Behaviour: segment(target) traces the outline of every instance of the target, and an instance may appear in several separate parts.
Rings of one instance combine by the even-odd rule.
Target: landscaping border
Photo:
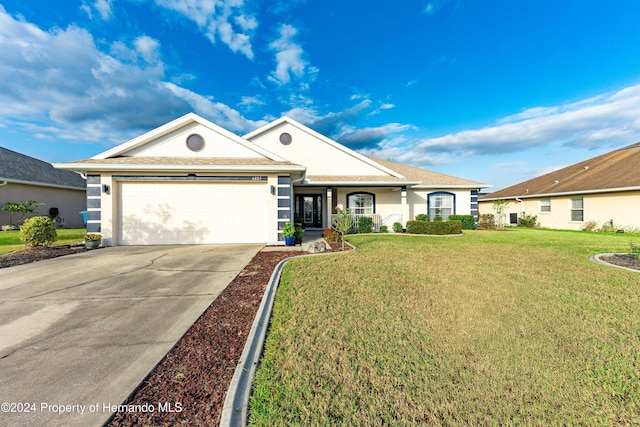
[[[247,425],[249,397],[251,393],[253,379],[262,354],[272,312],[276,292],[279,285],[282,272],[286,263],[294,259],[314,256],[333,255],[337,252],[327,252],[323,253],[293,256],[283,260],[276,266],[270,278],[268,285],[249,333],[242,353],[229,386],[223,407],[220,422],[220,427],[243,427]],[[345,242],[353,250],[357,249],[351,243]]]
[[[617,255],[625,255],[627,254],[619,253],[602,253],[604,254],[600,254],[594,255],[589,257],[589,259],[597,263],[622,269],[633,272],[638,273],[640,273],[640,270],[630,268],[613,264],[603,260],[601,257]]]

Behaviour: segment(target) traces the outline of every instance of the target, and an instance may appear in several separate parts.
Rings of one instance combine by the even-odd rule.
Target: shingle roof
[[[538,177],[483,196],[481,200],[500,198],[504,199],[518,197],[530,197],[536,195],[552,195],[556,193],[574,193],[625,189],[640,188],[640,142],[639,142]]]
[[[86,182],[80,175],[74,172],[56,169],[49,163],[0,147],[0,180],[17,181],[35,183],[48,186],[56,186],[77,188],[85,190],[86,186]]]
[[[444,186],[461,186],[478,188],[489,187],[489,185],[469,180],[435,172],[423,169],[376,158],[368,157],[378,163],[401,174],[406,177],[408,181],[417,181],[422,183],[419,185]]]

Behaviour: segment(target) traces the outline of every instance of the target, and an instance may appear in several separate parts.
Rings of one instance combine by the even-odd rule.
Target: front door
[[[295,214],[296,222],[302,219],[303,228],[322,228],[322,195],[296,195],[295,200]]]

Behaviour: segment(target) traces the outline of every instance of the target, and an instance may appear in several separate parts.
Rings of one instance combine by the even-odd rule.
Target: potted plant
[[[93,233],[87,233],[85,236],[85,247],[88,249],[95,249],[99,247],[101,243],[101,238],[103,237],[99,234]]]
[[[281,232],[284,237],[286,246],[292,246],[294,243],[295,228],[292,226],[290,222],[286,222],[285,226],[282,228]]]

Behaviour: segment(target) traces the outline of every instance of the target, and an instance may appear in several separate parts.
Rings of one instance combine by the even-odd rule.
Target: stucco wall
[[[86,194],[84,190],[80,190],[62,189],[50,187],[42,187],[33,185],[9,183],[7,185],[0,187],[0,208],[7,202],[21,202],[29,200],[33,200],[46,204],[35,209],[38,215],[49,215],[49,209],[54,207],[58,208],[60,217],[64,218],[65,227],[84,227],[83,217],[78,213],[86,209]],[[9,224],[9,213],[0,209],[0,225],[5,225]],[[14,214],[14,222],[19,218],[20,214]]]
[[[507,225],[509,220],[509,214],[514,213],[520,216],[521,212],[531,215],[537,215],[540,226],[544,228],[575,230],[581,230],[587,221],[596,221],[598,228],[611,220],[618,227],[623,228],[627,227],[640,228],[640,191],[624,192],[553,197],[549,197],[551,206],[551,212],[540,212],[541,198],[524,199],[520,202],[510,201],[506,211]],[[583,207],[584,221],[571,221],[571,209],[573,197],[583,197]],[[480,202],[480,214],[493,213],[492,202]]]

